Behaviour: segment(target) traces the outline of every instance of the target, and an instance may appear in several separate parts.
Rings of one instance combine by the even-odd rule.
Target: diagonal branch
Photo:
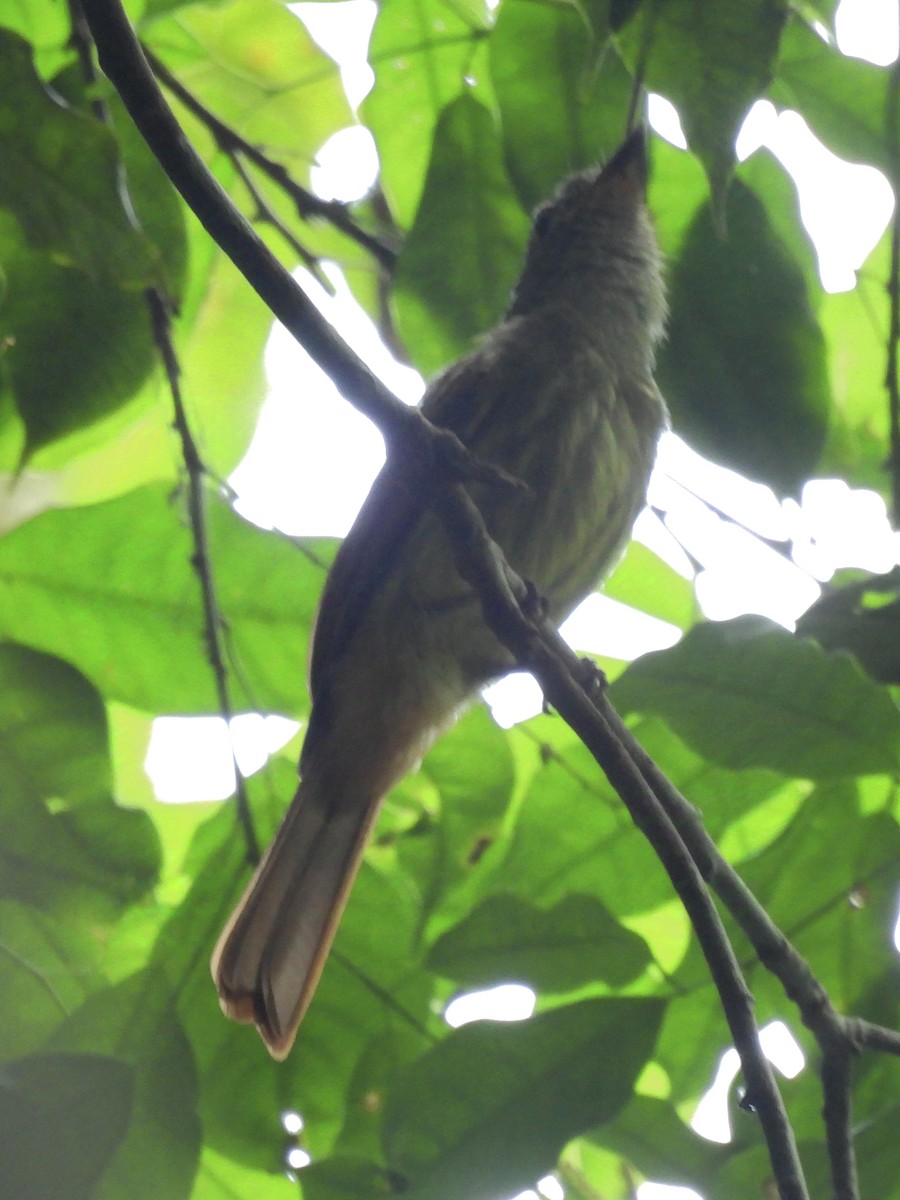
[[[251,814],[245,780],[234,752],[231,724],[234,715],[227,669],[222,643],[225,624],[217,599],[212,561],[209,548],[205,490],[206,474],[187,416],[180,387],[180,372],[172,341],[169,305],[159,291],[153,287],[145,293],[150,314],[155,342],[165,370],[174,409],[174,426],[180,441],[187,479],[187,507],[194,548],[191,561],[200,585],[207,656],[214,676],[219,712],[226,724],[234,769],[237,818],[242,830],[248,860],[254,865],[260,860],[260,849]]]

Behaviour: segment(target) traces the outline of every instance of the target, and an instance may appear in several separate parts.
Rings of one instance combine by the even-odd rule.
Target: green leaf
[[[1,1194],[16,1200],[45,1200],[49,1197],[65,1196],[67,1200],[91,1200],[100,1177],[125,1136],[133,1102],[133,1071],[126,1063],[104,1055],[83,1053],[79,1054],[42,1054],[0,1064],[0,1158],[2,1165]]]
[[[529,1186],[554,1166],[562,1146],[575,1135],[614,1116],[630,1096],[634,1081],[651,1052],[665,1005],[647,999],[603,1000],[588,1001],[547,1012],[521,1023],[476,1022],[458,1030],[398,1075],[384,1114],[384,1143],[389,1164],[412,1179],[407,1194],[411,1200],[498,1200]]]
[[[589,1135],[591,1141],[614,1150],[630,1163],[643,1178],[661,1180],[672,1186],[702,1188],[705,1193],[708,1181],[714,1175],[715,1163],[729,1154],[728,1148],[714,1145],[696,1133],[682,1121],[671,1102],[644,1095],[635,1095],[613,1120]]]
[[[217,712],[218,703],[205,649],[198,580],[190,564],[193,547],[184,516],[164,485],[148,485],[119,499],[86,508],[47,512],[0,540],[0,629],[8,637],[69,658],[107,695],[151,712]],[[303,676],[307,638],[324,572],[321,562],[284,538],[258,529],[236,516],[224,502],[210,494],[207,507],[210,549],[220,608],[228,624],[230,649],[241,669],[234,681],[235,704],[295,713],[306,703]]]
[[[512,178],[527,208],[547,197],[566,175],[609,157],[623,137],[632,79],[613,48],[605,46],[604,30],[592,30],[580,8],[537,4],[530,0],[509,0],[501,6],[488,46],[491,76],[500,112],[506,161]]]
[[[885,282],[889,275],[891,231],[889,227],[858,275],[856,287],[851,291],[823,294],[819,314],[827,345],[833,404],[828,442],[820,466],[821,474],[842,476],[853,486],[865,486],[884,491],[886,483],[885,459],[889,433],[889,411],[884,384],[886,347],[888,335],[888,315],[882,304]]]
[[[522,736],[540,744],[542,764],[533,776],[506,841],[506,853],[484,889],[494,894],[511,893],[534,905],[550,907],[572,892],[598,898],[617,918],[642,916],[638,930],[667,971],[674,968],[683,949],[669,915],[657,923],[656,910],[669,914],[673,895],[669,879],[586,748],[558,718],[538,718],[520,731]],[[641,743],[675,785],[700,808],[712,837],[728,834],[729,856],[736,860],[758,851],[781,832],[805,794],[804,787],[769,771],[726,771],[694,753],[660,721],[650,718],[632,726]]]
[[[25,427],[25,443],[18,465],[28,462],[37,451],[68,434],[84,429],[124,406],[148,376],[154,364],[155,357],[146,302],[140,293],[120,290],[115,284],[92,276],[79,267],[55,262],[49,254],[15,248],[6,240],[6,296],[0,308],[0,337],[7,346],[2,362],[6,378],[0,382],[9,388]]]
[[[514,198],[504,167],[498,133],[489,111],[468,93],[449,105],[442,113],[435,132],[434,147],[421,203],[399,259],[394,295],[399,330],[420,369],[427,374],[471,349],[474,337],[494,324],[506,308],[524,250],[530,223]]]
[[[379,1200],[392,1200],[396,1197],[395,1180],[390,1173],[377,1163],[345,1158],[333,1158],[314,1162],[300,1172],[299,1176],[304,1200]]]
[[[795,15],[788,24],[781,43],[777,73],[768,94],[777,107],[799,111],[816,135],[834,153],[850,161],[872,163],[890,175],[893,169],[891,154],[885,132],[885,114],[888,106],[889,70],[842,54],[835,45],[830,45],[802,18]]]
[[[277,1172],[248,1168],[224,1154],[219,1154],[205,1144],[190,1200],[294,1200],[298,1200],[298,1185],[285,1171]],[[303,1200],[311,1200],[303,1190]]]
[[[97,964],[99,950],[96,926],[89,930],[61,922],[53,916],[28,905],[0,899],[0,990],[5,1001],[0,1008],[0,1056],[13,1056],[41,1049],[49,1036],[68,1014],[82,1003],[89,992],[106,984]]]
[[[447,105],[461,94],[476,46],[485,33],[485,22],[455,4],[451,7],[439,0],[419,0],[413,5],[404,0],[385,0],[379,7],[368,58],[375,72],[375,86],[362,105],[361,115],[376,139],[381,165],[381,181],[396,220],[403,227],[410,225],[418,205],[437,120]]]
[[[631,23],[622,39],[628,62],[638,65],[647,49],[645,83],[649,90],[664,94],[677,107],[689,146],[701,158],[710,181],[714,207],[720,212],[735,161],[734,145],[737,133],[751,105],[769,84],[775,67],[779,41],[790,8],[785,0],[754,0],[712,5],[703,0],[670,0],[660,5],[643,5],[641,20]]]
[[[169,1001],[179,1016],[198,1078],[198,1115],[203,1125],[205,1142],[218,1151],[254,1169],[275,1169],[287,1149],[287,1139],[279,1118],[281,1109],[293,1106],[286,1095],[286,1071],[267,1057],[254,1031],[227,1020],[220,1011],[208,963],[219,934],[246,883],[250,871],[245,846],[232,804],[224,805],[197,831],[186,866],[192,887],[160,932],[152,951],[150,972],[166,982]],[[256,776],[250,782],[251,796],[258,801],[267,781]],[[283,785],[295,772],[284,763],[275,778]]]
[[[843,784],[818,787],[782,835],[764,854],[746,864],[741,873],[772,918],[809,962],[838,1010],[878,1020],[881,1016],[867,1011],[863,999],[887,970],[891,972],[895,989],[900,978],[900,970],[890,940],[896,917],[896,865],[900,858],[900,832],[895,821],[883,814],[860,818],[853,789]],[[755,990],[773,995],[771,1002],[784,1008],[779,985],[770,983],[761,967],[755,970],[752,981]]]
[[[280,1065],[269,1058],[254,1030],[228,1021],[220,1011],[208,964],[217,938],[251,873],[244,842],[232,805],[225,805],[198,831],[189,858],[190,891],[161,932],[154,947],[150,970],[165,981],[190,1044],[200,1086],[198,1103],[207,1142],[213,1149],[255,1169],[278,1170],[290,1143],[280,1121],[280,1111],[296,1108],[306,1121],[305,1144],[316,1157],[331,1151],[351,1108],[359,1109],[384,1089],[387,1074],[423,1047],[432,978],[414,963],[413,942],[417,909],[407,881],[373,853],[360,871],[323,976],[289,1059]],[[273,827],[274,808],[282,809],[295,788],[295,767],[282,762],[272,777],[256,776],[249,782],[255,823],[263,845]],[[377,1062],[367,1052],[377,1037],[383,1053]]]
[[[430,969],[468,988],[485,987],[509,980],[521,981],[539,991],[559,993],[601,980],[618,988],[637,978],[652,960],[643,939],[617,922],[603,905],[590,896],[568,894],[547,912],[507,894],[489,897],[472,913],[437,940],[425,960]]]
[[[671,650],[648,654],[631,665],[610,689],[611,700],[620,710],[653,713],[663,717],[688,744],[714,762],[737,769],[757,765],[816,780],[895,771],[900,758],[900,715],[888,692],[868,679],[849,657],[829,654],[760,618],[744,617],[726,622],[696,626]]]
[[[95,121],[79,115],[54,98],[35,75],[29,45],[20,37],[0,28],[0,56],[4,64],[0,92],[0,154],[5,165],[0,180],[0,205],[15,214],[32,249],[49,251],[65,264],[79,266],[92,280],[137,289],[153,282],[157,264],[152,248],[123,206],[118,176],[118,157],[114,136]]]
[[[66,663],[17,645],[0,645],[0,804],[5,832],[0,858],[2,862],[3,895],[74,922],[76,914],[87,924],[110,919],[126,904],[141,896],[157,879],[160,847],[151,823],[144,813],[121,809],[112,802],[106,720],[101,698],[87,680]]]
[[[98,1053],[112,1056],[133,1069],[134,1090],[127,1130],[96,1188],[91,1193],[91,1200],[160,1200],[186,1200],[190,1195],[201,1143],[201,1131],[196,1112],[196,1078],[190,1046],[172,1010],[172,999],[162,974],[142,972],[111,988],[96,993],[59,1028],[49,1045],[62,1053]]]
[[[873,679],[883,683],[900,684],[900,575],[894,572],[885,575],[869,577],[862,581],[836,587],[825,594],[803,614],[797,625],[797,634],[814,639],[827,650],[844,650],[853,654]]]
[[[299,182],[306,183],[317,152],[330,135],[353,122],[336,64],[315,44],[301,21],[277,0],[228,0],[224,3],[185,5],[167,19],[153,20],[146,31],[151,46],[197,98],[228,126],[284,164]]]
[[[4,4],[0,21],[6,30],[17,34],[32,45],[35,69],[42,79],[49,79],[71,56],[71,49],[68,44],[71,32],[69,15],[66,9],[46,0],[38,0],[34,3],[22,4],[15,1]]]
[[[601,589],[604,595],[684,629],[688,628],[697,619],[698,609],[692,580],[686,579],[640,542],[632,539],[624,557]]]
[[[796,491],[815,469],[825,442],[830,402],[823,335],[810,307],[808,286],[796,250],[776,233],[759,196],[739,179],[730,190],[726,207],[727,237],[720,236],[708,205],[698,212],[671,273],[669,336],[661,352],[658,377],[672,413],[675,428],[701,452],[784,493]],[[804,242],[798,226],[797,242]]]
[[[417,942],[419,913],[418,898],[408,876],[396,868],[391,855],[379,852],[377,827],[374,842],[356,880],[313,1003],[299,1030],[291,1059],[289,1098],[308,1122],[306,1145],[314,1158],[335,1146],[352,1154],[358,1147],[361,1131],[347,1128],[354,1118],[368,1122],[372,1142],[376,1140],[393,1073],[423,1051],[443,1029],[434,1009],[434,977],[420,966]],[[371,1047],[381,1038],[381,1052],[373,1057]],[[366,1116],[359,1111],[362,1105],[369,1110]]]
[[[433,918],[441,927],[471,905],[466,898],[484,873],[484,857],[501,835],[501,823],[511,801],[516,781],[508,734],[497,726],[483,706],[470,710],[427,754],[418,773],[398,789],[401,800],[405,791],[420,791],[424,783],[436,790],[439,809],[433,821],[421,816],[435,806],[430,794],[414,796],[413,818],[418,824],[396,843],[400,865],[417,881],[424,918]]]

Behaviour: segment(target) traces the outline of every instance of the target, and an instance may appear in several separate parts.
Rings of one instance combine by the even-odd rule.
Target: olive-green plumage
[[[643,133],[635,133],[605,167],[574,175],[537,214],[522,273],[508,315],[477,349],[431,382],[422,407],[429,419],[454,431],[479,457],[526,482],[528,490],[470,485],[491,533],[516,571],[545,597],[554,621],[565,617],[612,566],[627,540],[643,499],[666,412],[650,372],[666,313],[658,250],[644,202],[646,168]],[[285,1056],[313,991],[382,797],[413,765],[484,684],[510,670],[512,659],[484,623],[477,599],[459,577],[441,525],[402,485],[402,464],[388,464],[376,481],[332,568],[321,603],[311,660],[312,713],[301,760],[301,784],[275,840],[216,947],[212,968],[225,1012],[237,1019],[254,1021],[275,1057]]]

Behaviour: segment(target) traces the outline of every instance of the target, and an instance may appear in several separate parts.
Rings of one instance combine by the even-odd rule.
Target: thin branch
[[[698,491],[683,481],[663,471],[668,481],[702,504],[719,519],[751,536],[757,541],[782,557],[792,566],[797,565],[792,555],[792,544],[790,539],[778,539],[768,537],[747,526],[736,517],[726,511],[705,497]],[[658,504],[650,507],[661,518],[670,510]]]
[[[850,1034],[861,1048],[875,1050],[900,1056],[900,1033],[882,1026],[877,1025],[859,1018],[848,1018],[847,1023]]]
[[[234,751],[231,723],[234,716],[225,658],[222,647],[225,625],[217,599],[212,561],[209,550],[205,497],[205,470],[187,418],[180,386],[180,371],[172,340],[169,306],[159,291],[152,287],[145,293],[151,317],[155,343],[165,369],[174,411],[174,426],[179,437],[187,478],[187,497],[188,517],[194,546],[191,562],[200,584],[204,622],[204,637],[207,655],[214,677],[219,712],[226,723],[236,783],[236,811],[243,834],[248,858],[254,865],[260,859],[260,849],[251,814],[245,780]]]
[[[193,95],[146,45],[142,45],[143,52],[153,72],[163,83],[210,131],[221,150],[233,158],[243,156],[274,182],[292,199],[300,216],[306,220],[317,217],[324,219],[373,255],[384,268],[392,270],[396,261],[396,251],[355,223],[350,216],[345,205],[341,202],[323,200],[296,182],[282,165],[277,163],[227,125]]]
[[[859,1183],[853,1141],[852,1118],[852,1065],[855,1051],[842,1040],[829,1048],[829,1052],[824,1055],[820,1070],[823,1090],[823,1116],[831,1172],[833,1200],[860,1200]]]
[[[70,31],[69,43],[76,53],[82,78],[89,87],[97,82],[97,75],[93,54],[93,40],[79,0],[67,0]],[[103,124],[108,124],[110,119],[108,108],[104,100],[96,96],[91,102],[91,110],[96,119]]]
[[[236,171],[243,183],[256,209],[256,219],[265,222],[273,227],[288,244],[300,260],[326,292],[334,296],[335,288],[321,270],[319,259],[307,249],[276,214],[257,187],[243,162],[239,156],[234,156],[232,160]]]

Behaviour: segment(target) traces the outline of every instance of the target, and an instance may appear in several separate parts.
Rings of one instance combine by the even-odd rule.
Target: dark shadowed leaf
[[[807,280],[795,250],[776,231],[759,196],[739,179],[730,188],[725,213],[727,232],[723,238],[707,205],[696,216],[671,272],[669,335],[660,355],[659,380],[671,409],[675,428],[701,452],[784,493],[794,491],[812,473],[824,447],[828,422],[829,392],[823,335],[810,306]]]
[[[362,1200],[392,1200],[396,1195],[396,1179],[388,1170],[376,1163],[358,1159],[332,1158],[313,1163],[302,1171],[299,1177],[304,1200]]]
[[[156,254],[123,205],[118,178],[118,157],[114,136],[97,122],[72,111],[40,83],[33,71],[30,45],[7,30],[0,30],[0,56],[4,65],[0,85],[0,156],[5,164],[0,181],[0,205],[15,213],[31,248],[51,252],[62,262],[82,268],[90,277],[138,289],[154,281]]]
[[[133,1070],[123,1061],[96,1053],[64,1054],[40,1054],[0,1064],[0,1195],[11,1200],[47,1200],[51,1197],[64,1197],[68,1200],[90,1200],[100,1178],[128,1130],[133,1098]]]
[[[80,921],[87,927],[114,917],[124,905],[142,896],[155,880],[159,865],[159,844],[151,820],[143,813],[118,807],[112,800],[106,720],[101,698],[88,681],[69,664],[21,646],[0,644],[0,803],[4,832],[0,858],[3,896],[63,919],[70,927]]]
[[[174,1013],[169,982],[158,972],[141,972],[114,986],[97,992],[60,1027],[49,1045],[61,1053],[96,1053],[114,1056],[133,1070],[134,1091],[127,1129],[90,1200],[157,1200],[164,1195],[169,1200],[184,1200],[190,1196],[201,1142],[201,1131],[196,1112],[197,1081],[190,1045]]]
[[[900,685],[900,574],[896,571],[886,575],[871,577],[835,588],[821,597],[802,617],[797,625],[797,634],[814,638],[823,647],[830,650],[846,650],[853,654],[873,678],[883,683]]]
[[[552,1169],[564,1142],[588,1128],[611,1118],[628,1099],[633,1083],[652,1050],[665,1005],[652,999],[592,1000],[550,1011],[521,1023],[476,1022],[458,1030],[396,1077],[384,1116],[384,1145],[389,1164],[412,1179],[407,1195],[422,1200],[501,1200],[528,1186]]]
[[[0,310],[0,335],[7,349],[3,356],[4,375],[0,387],[8,389],[25,427],[25,442],[19,465],[23,465],[38,451],[66,435],[84,429],[127,404],[150,373],[155,361],[147,306],[140,292],[121,290],[115,283],[93,276],[79,266],[59,263],[49,253],[26,250],[0,235],[6,246],[6,294]]]
[[[872,682],[849,656],[827,654],[810,641],[801,640],[762,618],[747,617],[697,626],[673,649],[644,655],[611,686],[611,697],[618,708],[661,715],[694,749],[716,762],[736,769],[759,765],[815,780],[894,771],[900,759],[900,715],[887,690]]]

